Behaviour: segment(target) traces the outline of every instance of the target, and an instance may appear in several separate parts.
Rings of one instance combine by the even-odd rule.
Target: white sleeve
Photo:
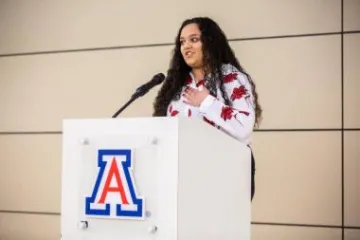
[[[224,81],[224,87],[225,93],[231,103],[231,107],[223,103],[223,102],[211,95],[207,96],[200,106],[200,111],[206,119],[211,121],[234,137],[241,141],[249,137],[253,131],[255,119],[255,113],[253,105],[253,98],[250,84],[245,74],[238,72],[233,72],[225,76]]]

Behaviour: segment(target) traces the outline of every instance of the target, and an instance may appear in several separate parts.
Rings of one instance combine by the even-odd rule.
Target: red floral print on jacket
[[[231,73],[225,76],[223,82],[225,83],[229,83],[235,80],[238,74],[234,72],[235,73]]]
[[[226,120],[230,120],[232,118],[233,110],[232,108],[228,106],[224,106],[222,109],[221,116],[222,119],[226,121]]]
[[[193,80],[192,79],[190,76],[188,77],[187,77],[185,81],[186,85],[187,85],[191,84]]]
[[[241,99],[246,93],[247,95],[247,89],[243,86],[241,86],[237,88],[234,88],[231,96],[231,100],[233,101],[237,99]]]
[[[174,106],[170,105],[169,110],[170,115],[172,116],[176,116],[179,112],[180,111],[174,110],[173,111],[173,107]]]
[[[249,112],[243,111],[238,111],[238,112],[247,116],[251,115],[250,114]]]
[[[205,86],[205,80],[201,80],[195,85],[198,87],[202,85],[203,86]]]
[[[211,121],[205,117],[203,117],[203,120],[209,124],[213,126],[215,126],[215,123],[212,121]]]

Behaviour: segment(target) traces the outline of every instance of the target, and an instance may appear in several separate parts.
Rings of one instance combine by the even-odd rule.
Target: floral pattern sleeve
[[[253,98],[250,84],[245,74],[236,71],[227,74],[224,78],[224,87],[225,93],[232,104],[230,107],[210,94],[200,105],[200,112],[206,121],[216,125],[234,137],[240,140],[245,140],[252,134],[255,118],[255,113],[253,105]]]

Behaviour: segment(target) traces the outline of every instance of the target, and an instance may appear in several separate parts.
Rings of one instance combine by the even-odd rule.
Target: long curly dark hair
[[[154,103],[154,111],[153,116],[166,116],[168,106],[173,99],[179,99],[180,97],[182,87],[183,87],[191,69],[186,63],[181,53],[180,35],[183,28],[189,24],[194,23],[198,25],[201,33],[200,39],[201,38],[204,60],[203,58],[205,68],[211,71],[205,74],[217,77],[207,78],[205,85],[216,98],[216,86],[220,86],[221,92],[226,104],[231,106],[231,103],[225,93],[223,83],[222,64],[230,64],[246,75],[252,87],[252,92],[254,97],[255,109],[255,125],[259,125],[261,117],[262,110],[258,100],[258,95],[256,91],[256,87],[250,76],[246,73],[239,63],[233,51],[229,45],[225,35],[216,22],[207,17],[197,17],[195,18],[187,19],[182,23],[175,40],[175,46],[166,79],[159,91]]]

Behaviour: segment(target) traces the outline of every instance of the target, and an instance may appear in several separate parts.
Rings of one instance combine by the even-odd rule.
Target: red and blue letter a
[[[143,198],[139,197],[137,194],[131,171],[131,150],[128,149],[124,150],[99,150],[98,157],[98,163],[99,171],[91,197],[86,197],[85,215],[89,215],[116,218],[143,218],[144,214],[144,209]]]

